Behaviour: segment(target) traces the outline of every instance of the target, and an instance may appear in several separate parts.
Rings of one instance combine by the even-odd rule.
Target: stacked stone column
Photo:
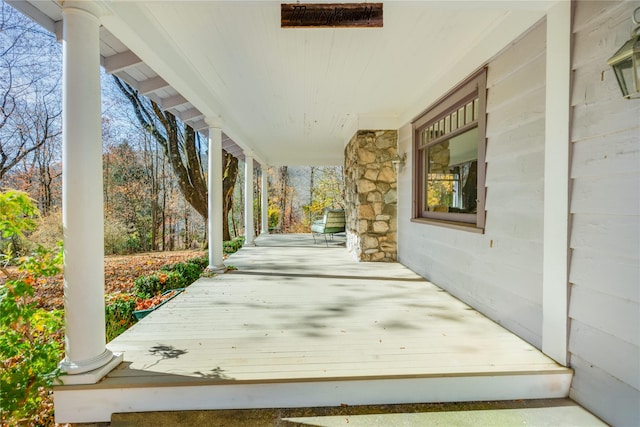
[[[347,246],[357,259],[364,261],[392,262],[397,260],[397,175],[391,160],[397,156],[397,130],[361,130],[356,133],[345,149],[345,174],[347,213]]]

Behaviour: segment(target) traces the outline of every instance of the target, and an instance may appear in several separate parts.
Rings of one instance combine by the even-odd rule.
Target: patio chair
[[[323,234],[328,248],[328,242],[327,235],[333,240],[333,234],[341,232],[345,232],[345,211],[342,209],[334,209],[326,208],[323,217],[312,224],[311,229],[312,235],[314,239],[314,245],[316,242],[316,238]]]

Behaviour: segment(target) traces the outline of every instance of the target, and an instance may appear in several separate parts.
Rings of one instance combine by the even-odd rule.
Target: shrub
[[[106,335],[107,343],[116,337],[135,324],[136,320],[133,311],[135,310],[136,300],[135,296],[127,293],[113,294],[106,296],[105,316],[106,330]]]
[[[245,236],[240,236],[235,238],[230,241],[227,241],[223,242],[223,251],[228,254],[231,254],[237,252],[243,245],[245,240]]]
[[[184,285],[186,286],[196,281],[200,276],[203,270],[201,266],[194,262],[188,261],[186,262],[178,263],[171,265],[164,266],[160,271],[169,272],[175,272],[179,274],[184,280],[186,284]]]
[[[61,249],[56,253],[49,251],[40,246],[32,256],[20,258],[18,262],[18,274],[8,275],[8,280],[0,288],[0,358],[1,362],[0,377],[0,417],[3,423],[11,424],[38,423],[36,419],[40,403],[55,379],[60,375],[57,366],[62,357],[61,333],[62,329],[62,316],[60,311],[48,311],[37,308],[32,298],[34,294],[33,286],[39,278],[55,275],[60,271],[62,256]],[[32,200],[24,193],[13,191],[0,192],[0,235],[4,238],[23,237],[24,231],[32,230],[35,225],[33,218],[39,214]],[[7,254],[4,261],[9,261]]]
[[[203,256],[201,257],[197,257],[189,260],[186,262],[196,264],[202,270],[206,269],[207,268],[209,264],[209,260],[207,256]]]
[[[185,287],[189,284],[182,276],[181,274],[175,271],[161,271],[161,272],[154,274],[137,278],[134,282],[134,292],[138,297],[145,298],[149,298],[169,290]]]

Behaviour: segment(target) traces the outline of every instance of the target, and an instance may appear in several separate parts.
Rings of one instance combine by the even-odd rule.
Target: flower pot
[[[175,294],[165,299],[158,304],[150,308],[141,310],[136,310],[132,312],[137,320],[140,320],[147,316],[148,314],[157,309],[166,303],[171,300],[184,291],[184,288],[180,288],[178,289],[174,289],[165,291],[162,296],[166,295],[172,292],[175,292]]]

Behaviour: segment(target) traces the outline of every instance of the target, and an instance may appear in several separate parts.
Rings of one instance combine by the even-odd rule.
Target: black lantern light
[[[608,64],[612,67],[624,97],[628,99],[631,98],[640,98],[640,6],[634,10],[632,18],[637,27],[631,31],[631,38],[608,60]]]

